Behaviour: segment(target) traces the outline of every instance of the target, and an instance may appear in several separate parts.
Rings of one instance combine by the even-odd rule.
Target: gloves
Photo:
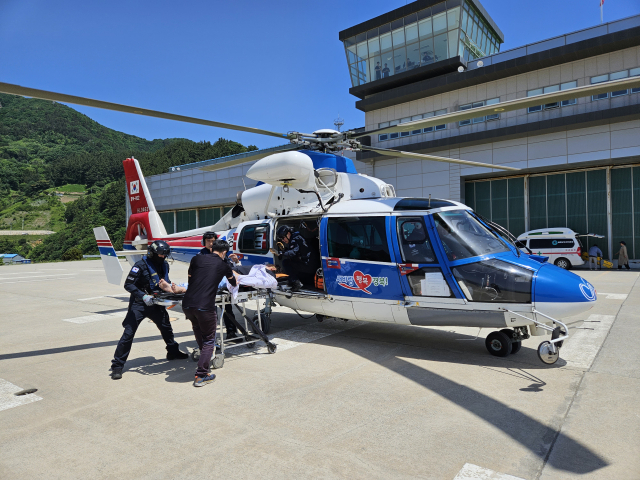
[[[153,297],[154,296],[146,294],[148,295],[144,295],[142,299],[146,306],[152,306],[153,304]]]

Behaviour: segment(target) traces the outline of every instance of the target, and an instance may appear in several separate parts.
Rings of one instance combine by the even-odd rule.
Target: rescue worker
[[[225,307],[223,318],[227,335],[226,334],[226,339],[231,339],[239,337],[236,325],[230,320],[235,317],[231,303],[227,303]],[[199,253],[201,255],[211,255],[212,253],[211,249],[214,242],[218,239],[218,235],[212,231],[203,233],[202,242],[203,247]],[[233,270],[239,262],[239,260],[236,254],[232,254],[225,257],[225,261]]]
[[[279,227],[276,233],[277,241],[281,243],[283,248],[279,250],[271,249],[274,254],[282,261],[282,271],[289,276],[289,284],[294,291],[298,290],[304,285],[314,285],[314,277],[316,269],[311,261],[311,250],[302,235],[289,226],[285,225]]]
[[[191,321],[194,333],[200,352],[200,356],[193,385],[197,387],[202,387],[215,380],[215,374],[209,374],[209,367],[215,346],[215,337],[217,318],[217,309],[215,303],[218,286],[224,277],[233,286],[237,285],[234,274],[230,267],[224,260],[229,248],[228,242],[216,240],[211,243],[207,242],[210,255],[195,255],[191,260],[188,272],[189,280],[189,287],[182,303],[183,310],[187,319]]]
[[[151,319],[159,329],[166,344],[167,353],[166,360],[186,359],[189,355],[179,350],[179,345],[175,340],[168,313],[165,307],[153,304],[154,293],[162,291],[170,293],[183,293],[185,289],[172,284],[169,279],[169,266],[165,259],[170,254],[170,247],[165,241],[155,241],[149,245],[146,257],[134,264],[125,281],[124,288],[131,294],[127,314],[123,322],[124,332],[117,346],[112,363],[112,379],[117,380],[122,378],[122,371],[131,349],[132,342],[138,327],[145,317]]]

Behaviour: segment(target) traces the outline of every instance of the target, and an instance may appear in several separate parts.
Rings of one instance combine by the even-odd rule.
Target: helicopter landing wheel
[[[522,346],[522,342],[519,340],[515,340],[515,334],[514,330],[510,329],[502,329],[501,332],[505,333],[512,341],[511,354],[514,354],[519,352]]]
[[[489,334],[486,338],[485,343],[487,349],[491,355],[501,357],[506,357],[511,353],[512,349],[512,342],[508,335],[503,332],[499,331],[494,331]]]
[[[559,358],[559,348],[555,348],[555,353],[552,352],[551,346],[551,342],[545,341],[539,344],[537,351],[538,356],[543,363],[550,365],[556,363]]]

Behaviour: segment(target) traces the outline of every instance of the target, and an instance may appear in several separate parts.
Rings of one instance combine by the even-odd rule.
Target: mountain
[[[107,128],[68,106],[52,102],[0,94],[0,229],[5,228],[24,218],[30,221],[37,217],[39,227],[58,231],[54,234],[43,238],[1,239],[0,253],[15,251],[39,261],[45,261],[81,258],[82,254],[98,253],[91,228],[102,225],[108,226],[115,247],[121,246],[125,223],[124,189],[122,160],[133,155],[138,159],[145,176],[167,172],[170,167],[255,150],[255,146],[246,147],[238,143],[222,138],[215,142],[195,142],[180,138],[148,140]],[[78,196],[76,201],[62,204],[53,191],[70,184],[82,185],[93,193]]]

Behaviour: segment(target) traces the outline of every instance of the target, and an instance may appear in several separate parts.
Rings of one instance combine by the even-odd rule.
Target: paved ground
[[[140,328],[122,381],[109,379],[110,360],[120,334],[127,298],[121,288],[107,284],[99,261],[1,267],[0,369],[0,479],[45,478],[313,478],[321,478],[546,479],[585,478],[640,479],[640,416],[637,399],[640,395],[640,284],[637,272],[580,272],[598,288],[599,301],[563,348],[561,360],[552,368],[539,362],[535,349],[541,338],[529,339],[517,355],[502,359],[491,357],[484,348],[484,332],[474,341],[477,332],[466,329],[439,329],[303,319],[292,313],[275,313],[272,333],[280,350],[274,355],[239,348],[240,355],[229,356],[214,385],[199,389],[191,387],[195,366],[191,361],[167,362],[163,343],[154,324],[145,321]],[[196,345],[183,315],[173,315],[175,333],[183,348],[191,349]],[[185,266],[175,263],[173,280],[184,278]],[[37,387],[38,392],[16,397],[17,390]]]

